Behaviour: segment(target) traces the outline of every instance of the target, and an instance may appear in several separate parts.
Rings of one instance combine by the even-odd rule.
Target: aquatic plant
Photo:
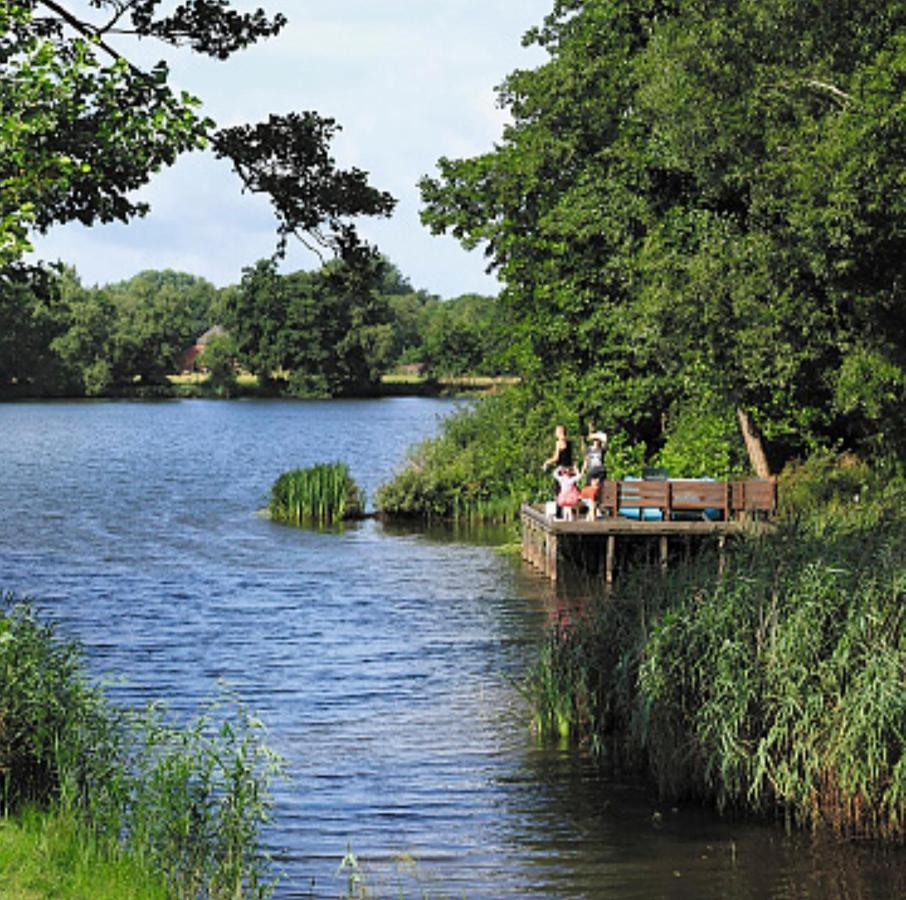
[[[126,856],[163,875],[170,895],[215,897],[264,896],[270,891],[269,861],[258,845],[258,828],[267,821],[271,802],[268,787],[281,765],[264,741],[262,724],[230,697],[211,705],[202,716],[183,728],[170,723],[158,707],[140,711],[118,709],[83,675],[79,646],[58,636],[53,625],[39,620],[30,603],[5,595],[0,598],[0,805],[7,816],[32,806],[78,822],[92,842],[112,860]]]
[[[637,570],[566,628],[552,631],[528,682],[539,730],[557,738],[562,731],[625,764],[650,772],[665,798],[704,797],[721,808],[776,815],[805,827],[827,826],[842,834],[906,840],[906,614],[906,558],[906,484],[875,478],[858,502],[813,506],[816,490],[801,489],[809,505],[772,534],[750,535],[731,546],[722,576],[709,553],[669,574]]]
[[[287,524],[298,525],[310,523],[327,524],[359,516],[363,513],[365,501],[364,496],[351,477],[345,463],[336,462],[316,465],[309,468],[291,470],[280,475],[272,487],[268,512],[273,520]]]

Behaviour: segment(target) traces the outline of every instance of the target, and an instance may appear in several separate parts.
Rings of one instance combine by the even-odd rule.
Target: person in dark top
[[[605,475],[604,456],[607,444],[607,434],[601,431],[594,431],[589,436],[590,445],[587,450],[581,473],[589,479],[596,478],[603,481]]]
[[[551,465],[555,466],[555,473],[559,473],[561,469],[571,468],[573,464],[573,454],[572,443],[569,439],[564,425],[558,424],[555,429],[555,446],[553,454],[544,461],[543,468],[545,472]],[[554,485],[554,499],[558,497],[560,490],[560,483],[555,478]],[[561,511],[559,504],[556,511],[559,518]]]
[[[572,443],[568,438],[566,429],[564,425],[558,424],[555,429],[555,448],[552,456],[545,460],[543,467],[545,472],[549,466],[553,465],[557,467],[573,467],[573,456]]]

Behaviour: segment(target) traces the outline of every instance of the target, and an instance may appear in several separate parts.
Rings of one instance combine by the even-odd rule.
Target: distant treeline
[[[220,325],[193,363],[212,373],[211,390],[230,394],[239,368],[258,377],[260,391],[301,396],[340,396],[373,390],[383,374],[405,364],[420,364],[417,371],[429,377],[506,372],[499,352],[501,328],[495,298],[470,293],[447,301],[424,290],[416,290],[391,262],[377,258],[370,266],[353,270],[334,261],[316,271],[279,275],[272,260],[263,260],[245,270],[239,284],[219,289],[203,278],[172,271],[145,271],[126,281],[94,287],[83,286],[75,270],[67,267],[0,284],[0,396],[99,396],[167,393],[171,388],[168,378],[190,363],[186,354],[204,333]]]

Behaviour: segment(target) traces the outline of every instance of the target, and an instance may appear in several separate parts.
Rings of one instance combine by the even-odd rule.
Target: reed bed
[[[111,705],[102,691],[85,680],[78,645],[59,637],[51,624],[40,621],[30,604],[5,594],[0,597],[0,814],[16,816],[31,808],[47,811],[55,821],[75,822],[91,853],[112,861],[131,860],[141,869],[163,878],[168,896],[221,898],[268,896],[272,885],[268,858],[259,847],[258,832],[270,815],[270,780],[279,772],[280,762],[264,742],[262,724],[228,696],[185,727],[172,725],[160,709],[124,710]]]
[[[628,576],[610,597],[591,604],[581,616],[551,633],[528,682],[539,731],[554,737],[568,735],[615,762],[649,772],[666,798],[703,798],[723,809],[778,816],[790,824],[811,828],[827,827],[842,835],[903,841],[906,836],[906,604],[906,486],[900,484],[862,486],[860,501],[826,503],[794,516],[771,535],[749,536],[733,545],[722,577],[710,553],[664,577],[642,569]]]
[[[351,477],[347,466],[341,462],[319,464],[309,468],[291,470],[280,475],[272,487],[268,511],[272,519],[281,523],[295,525],[312,524],[327,525],[347,519],[359,517],[364,513],[365,498]]]

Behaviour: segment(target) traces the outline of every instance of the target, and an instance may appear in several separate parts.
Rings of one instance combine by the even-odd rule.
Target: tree
[[[434,375],[501,374],[498,361],[503,326],[497,320],[497,306],[494,298],[473,294],[467,294],[460,297],[436,303],[430,307],[422,345],[422,359]]]
[[[234,337],[240,363],[263,382],[286,381],[289,392],[297,396],[343,396],[374,388],[388,359],[392,344],[389,304],[377,289],[383,273],[383,264],[377,257],[368,265],[334,260],[316,272],[298,272],[285,276],[278,275],[274,260],[263,260],[245,270],[238,290],[229,296],[225,324]]]
[[[625,431],[651,448],[663,441],[663,413],[672,408],[734,408],[756,458],[762,433],[775,463],[815,445],[906,447],[903,412],[906,401],[906,196],[900,188],[906,124],[906,8],[886,0],[793,3],[782,0],[673,0],[558,0],[543,25],[526,37],[549,51],[549,61],[537,69],[512,73],[499,92],[514,117],[497,148],[477,158],[439,161],[440,177],[423,179],[424,221],[436,232],[450,231],[470,248],[482,244],[505,284],[502,298],[512,320],[511,347],[520,372],[541,391],[562,390],[581,415]]]
[[[338,170],[327,148],[339,125],[313,112],[272,115],[265,122],[220,128],[202,113],[199,100],[172,87],[164,61],[143,72],[111,45],[111,36],[150,39],[222,59],[259,40],[278,34],[286,20],[281,14],[270,18],[262,11],[238,13],[228,0],[184,0],[165,14],[162,0],[91,0],[88,8],[63,0],[1,0],[0,9],[0,273],[5,277],[21,259],[31,230],[44,231],[54,223],[126,221],[147,211],[146,205],[133,199],[133,191],[183,152],[210,146],[216,155],[231,160],[245,190],[268,194],[278,218],[279,250],[290,235],[296,235],[319,252],[332,252],[348,259],[367,254],[347,217],[362,215],[388,215],[395,204],[391,196],[368,185],[366,174],[359,169]]]
[[[209,378],[209,384],[216,394],[222,397],[231,397],[236,389],[236,366],[237,350],[235,341],[230,333],[224,332],[211,335],[200,356],[200,364],[207,371]]]

